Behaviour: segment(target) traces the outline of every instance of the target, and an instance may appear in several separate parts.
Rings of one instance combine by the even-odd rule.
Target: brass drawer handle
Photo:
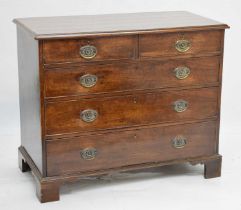
[[[84,45],[86,46],[82,46],[80,49],[80,53],[81,57],[83,57],[85,59],[90,59],[94,58],[97,54],[97,48],[95,46],[91,45]]]
[[[88,74],[84,74],[86,75],[81,76],[79,80],[81,85],[86,88],[89,88],[95,86],[98,80],[98,77],[96,75]]]
[[[86,148],[82,150],[81,149],[80,155],[81,153],[81,157],[85,160],[92,160],[96,157],[97,151],[95,148]]]
[[[183,40],[185,39],[181,40],[178,40],[175,45],[176,50],[180,52],[185,52],[189,50],[191,46],[191,42],[188,40]]]
[[[176,78],[180,80],[185,79],[190,75],[191,71],[188,67],[181,66],[176,68],[175,67],[174,71]]]
[[[172,144],[174,148],[179,149],[184,147],[187,143],[187,141],[185,137],[181,136],[177,136],[172,140]]]
[[[87,123],[95,121],[98,116],[98,112],[96,110],[90,109],[85,109],[87,110],[83,110],[80,114],[81,119],[85,122],[89,122]]]
[[[174,102],[174,110],[177,112],[183,112],[187,110],[188,106],[188,102],[184,100],[178,100]]]

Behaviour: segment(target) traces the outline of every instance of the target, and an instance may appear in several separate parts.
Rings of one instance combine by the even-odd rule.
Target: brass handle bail
[[[79,81],[82,86],[86,88],[89,88],[95,86],[98,80],[98,77],[95,75],[90,74],[86,74],[82,76],[79,78]]]
[[[175,47],[178,52],[183,52],[181,53],[188,51],[191,47],[191,42],[188,40],[182,39],[184,40],[178,40],[175,45]]]
[[[187,143],[187,139],[184,137],[180,135],[178,136],[177,136],[172,140],[172,144],[174,148],[179,149],[183,148]]]
[[[82,46],[80,49],[80,54],[82,58],[86,59],[90,59],[94,58],[97,54],[97,48],[95,46],[91,45],[87,44],[89,45]]]
[[[80,153],[82,158],[85,160],[92,160],[96,157],[97,151],[96,149],[91,147],[92,148],[86,148],[82,150],[81,151]]]
[[[187,110],[188,106],[188,102],[184,100],[180,99],[182,100],[178,100],[174,102],[174,110],[177,112],[183,112]]]
[[[85,109],[87,110],[83,110],[80,114],[80,117],[83,121],[88,123],[92,122],[96,120],[98,116],[98,112],[96,110],[90,109]]]
[[[174,71],[176,78],[180,80],[186,79],[190,74],[191,72],[190,68],[184,66],[181,66],[176,68],[175,67]]]

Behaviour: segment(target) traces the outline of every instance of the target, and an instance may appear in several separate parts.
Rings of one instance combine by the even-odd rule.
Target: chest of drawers
[[[162,12],[160,13],[145,13],[86,16],[36,18],[22,18],[13,20],[17,24],[19,75],[21,130],[21,145],[19,149],[19,166],[23,172],[31,170],[37,182],[37,195],[41,202],[59,200],[59,188],[63,183],[75,181],[81,178],[106,174],[186,162],[194,164],[203,162],[205,178],[219,177],[221,173],[221,156],[218,151],[220,108],[224,31],[229,26],[188,12]]]

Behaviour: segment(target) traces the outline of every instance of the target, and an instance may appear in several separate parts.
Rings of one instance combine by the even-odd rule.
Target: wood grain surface
[[[190,32],[176,33],[154,34],[150,34],[140,35],[139,46],[139,53],[141,58],[148,57],[152,57],[172,56],[176,56],[184,54],[198,54],[202,53],[203,54],[213,52],[220,52],[222,45],[221,45],[223,30],[218,30],[216,31],[212,31]],[[175,43],[179,40],[183,40],[183,39],[187,40],[192,44],[189,50],[185,52],[181,52],[177,51],[175,47]]]
[[[80,39],[58,40],[50,40],[44,41],[43,47],[43,51],[44,63],[49,63],[70,62],[89,62],[105,60],[124,59],[132,59],[135,57],[137,49],[137,36],[115,36],[113,37],[88,38]],[[80,56],[80,48],[87,45],[92,45],[96,47],[97,51],[97,55],[92,59],[85,59]]]
[[[93,135],[86,137],[55,141],[46,142],[47,150],[47,170],[48,176],[67,174],[75,172],[93,171],[93,170],[113,168],[128,165],[152,162],[165,161],[186,158],[211,155],[215,153],[215,144],[216,124],[215,121],[208,122],[165,127],[159,127],[130,131],[118,132],[101,135]],[[92,160],[86,160],[81,157],[80,152],[86,148],[94,148],[97,150],[96,157]],[[178,149],[173,147],[172,141],[177,135],[181,135],[187,139],[185,147]]]
[[[151,31],[163,32],[167,32],[181,30],[200,30],[210,28],[227,28],[227,25],[186,11],[174,11],[172,12],[148,12],[140,13],[118,14],[94,15],[71,16],[59,17],[46,17],[24,18],[19,18],[14,20],[15,23],[20,25],[30,32],[34,38],[38,39],[65,38],[79,37],[80,36],[114,34],[124,34],[128,33],[132,34],[137,32],[139,33],[143,33]]]
[[[186,87],[194,85],[216,85],[219,81],[219,72],[220,58],[216,56],[214,57],[208,57],[170,60],[162,61],[152,61],[130,62],[110,62],[102,65],[92,64],[81,65],[73,67],[65,67],[48,70],[45,73],[45,97],[51,97],[78,95],[82,96],[102,94],[105,93],[112,94],[116,92],[133,92],[131,91],[175,87]],[[83,87],[80,83],[80,77],[86,74],[96,75],[98,79],[95,86],[89,88]],[[191,71],[189,76],[185,79],[178,79],[175,75],[174,70],[178,67],[188,67]]]
[[[218,113],[217,105],[218,107],[218,88],[206,88],[202,89],[186,90],[164,92],[157,92],[146,94],[125,95],[120,97],[106,97],[95,99],[86,99],[74,101],[69,101],[54,103],[46,103],[46,134],[48,135],[72,133],[78,133],[90,131],[96,131],[106,129],[120,128],[153,123],[182,122],[186,120],[196,120],[216,116]],[[87,109],[92,109],[98,111],[98,116],[96,120],[88,123],[83,121],[80,116],[80,113]],[[174,110],[174,102],[181,99],[187,101],[189,105],[186,111],[179,113]]]
[[[41,139],[42,137],[41,114],[41,103],[40,90],[41,92],[39,77],[39,49],[38,42],[32,39],[27,32],[18,26],[17,36],[18,46],[18,62],[19,84],[19,92],[20,114],[21,136],[21,145],[24,146],[27,151],[31,156],[39,170],[39,171],[43,172],[43,166],[42,143]]]

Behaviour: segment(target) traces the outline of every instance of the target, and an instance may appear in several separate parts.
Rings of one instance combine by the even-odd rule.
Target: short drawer
[[[102,65],[88,64],[70,68],[60,68],[53,70],[46,70],[45,75],[45,96],[48,97],[67,96],[74,95],[85,95],[103,93],[151,89],[155,89],[169,87],[176,87],[196,85],[208,85],[216,83],[219,81],[219,71],[220,57],[204,57],[202,58],[196,58],[182,59],[163,61],[149,61],[125,63],[126,62],[108,64]]]
[[[186,55],[204,54],[209,53],[221,53],[222,49],[222,43],[223,31],[218,30],[216,31],[210,31],[190,32],[176,33],[158,34],[154,34],[140,35],[140,42],[139,40],[140,48],[140,58],[151,57],[171,56]]]
[[[139,94],[111,97],[106,97],[91,99],[85,99],[69,101],[55,102],[50,102],[46,104],[46,110],[45,114],[46,122],[46,129],[47,135],[75,133],[109,129],[127,127],[145,124],[171,122],[182,122],[186,120],[190,120],[203,119],[217,115],[218,95],[218,88],[202,88],[204,89],[185,90],[162,92],[143,93]]]
[[[111,37],[89,38],[74,39],[60,40],[48,40],[44,41],[43,48],[43,53],[44,63],[51,63],[72,62],[81,62],[96,61],[122,59],[132,59],[135,57],[137,45],[137,41],[136,36],[113,36]]]
[[[83,172],[107,169],[132,165],[136,164],[166,161],[178,159],[183,159],[202,156],[209,156],[215,154],[216,150],[216,122],[214,121],[200,123],[179,125],[166,127],[157,126],[139,130],[125,131],[86,136],[66,140],[48,141],[46,143],[47,165],[47,175],[51,176],[76,172]]]

